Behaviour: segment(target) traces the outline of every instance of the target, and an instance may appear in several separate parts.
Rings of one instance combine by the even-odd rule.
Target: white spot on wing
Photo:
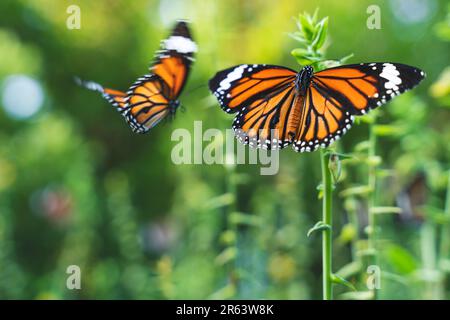
[[[164,43],[164,48],[167,50],[174,50],[180,53],[192,53],[197,51],[197,44],[190,39],[182,36],[171,36],[171,37],[163,41]]]
[[[234,70],[228,74],[226,78],[222,80],[219,84],[219,89],[218,87],[217,91],[221,91],[228,90],[231,86],[231,82],[232,82],[242,77],[243,72],[247,67],[247,65],[242,65],[237,67]]]
[[[387,81],[385,84],[385,88],[388,89],[398,90],[398,85],[402,83],[402,81],[400,77],[399,78],[400,73],[395,66],[395,65],[389,63],[385,63],[384,65],[383,63],[383,69],[381,73],[380,72],[380,77],[384,77]]]

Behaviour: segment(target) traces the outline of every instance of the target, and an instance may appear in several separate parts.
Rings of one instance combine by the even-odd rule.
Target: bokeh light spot
[[[426,1],[418,0],[391,0],[390,3],[391,8],[394,15],[397,20],[404,24],[415,24],[424,22],[429,20],[436,10],[436,2],[433,0]]]
[[[23,119],[31,117],[41,109],[44,99],[44,94],[41,86],[38,81],[24,75],[13,75],[6,78],[3,86],[2,99],[2,103],[5,110],[12,118]]]

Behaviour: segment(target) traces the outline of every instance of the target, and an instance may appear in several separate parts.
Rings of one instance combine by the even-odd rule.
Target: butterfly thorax
[[[313,68],[310,66],[306,66],[300,70],[296,77],[295,83],[296,89],[299,94],[303,96],[306,95],[307,90],[309,87],[313,73]]]
[[[170,115],[174,116],[176,112],[180,105],[180,104],[179,100],[173,100],[171,101],[170,101],[169,105]]]

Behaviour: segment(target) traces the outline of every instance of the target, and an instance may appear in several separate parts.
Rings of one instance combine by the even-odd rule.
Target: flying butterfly
[[[197,46],[191,36],[187,23],[184,21],[178,21],[169,38],[161,41],[161,50],[157,52],[155,60],[150,67],[150,73],[137,79],[135,83],[125,92],[104,87],[97,83],[89,81],[84,81],[77,79],[77,82],[88,89],[99,92],[123,115],[133,131],[137,133],[145,133],[148,131],[169,115],[173,116],[180,104],[178,99],[185,85],[190,69],[191,65],[194,60],[193,55],[197,50]]]
[[[224,111],[237,114],[232,126],[239,140],[253,147],[268,149],[281,149],[291,144],[296,152],[311,152],[320,147],[326,147],[342,136],[351,127],[355,115],[362,115],[388,101],[394,97],[416,86],[425,77],[425,73],[418,68],[398,63],[380,62],[345,65],[314,72],[312,66],[305,66],[298,72],[281,66],[256,64],[252,65],[243,64],[218,72],[209,82],[209,87]]]

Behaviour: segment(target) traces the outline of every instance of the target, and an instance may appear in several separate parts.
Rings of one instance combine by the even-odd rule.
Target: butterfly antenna
[[[93,91],[97,91],[103,93],[103,87],[99,84],[95,82],[82,80],[82,79],[76,76],[73,77],[75,83],[80,86],[88,89]]]
[[[73,76],[73,79],[76,84],[80,86],[82,86],[83,82],[79,77],[75,76]]]

